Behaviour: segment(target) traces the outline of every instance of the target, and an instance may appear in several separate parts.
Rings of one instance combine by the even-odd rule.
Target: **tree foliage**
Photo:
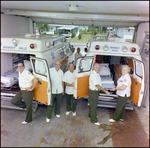
[[[36,28],[41,30],[41,32],[45,31],[49,31],[50,26],[48,24],[44,24],[36,23]]]

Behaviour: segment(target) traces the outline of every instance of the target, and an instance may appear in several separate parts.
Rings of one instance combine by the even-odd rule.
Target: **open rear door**
[[[91,73],[93,69],[93,65],[95,61],[95,57],[91,56],[87,57],[84,57],[80,58],[77,60],[76,69],[75,87],[74,97],[77,99],[87,96],[88,96],[89,84],[89,79],[90,73]]]
[[[38,82],[34,90],[34,99],[43,104],[47,105],[51,105],[52,101],[51,103],[51,88],[50,73],[48,65],[47,60],[43,59],[30,56],[30,59],[33,71],[33,75],[38,79]]]
[[[145,84],[144,85],[145,80],[144,82],[145,77],[144,68],[144,64],[143,62],[136,59],[133,59],[134,68],[134,72],[133,77],[131,77],[132,82],[131,87],[131,97],[130,97],[133,102],[138,106],[140,107],[142,103],[143,99]]]

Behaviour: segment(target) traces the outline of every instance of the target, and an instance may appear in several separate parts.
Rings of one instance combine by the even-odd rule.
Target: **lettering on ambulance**
[[[27,47],[19,47],[19,49],[23,50],[27,50]]]
[[[121,48],[120,47],[110,47],[111,50],[117,52],[119,51],[117,50]]]
[[[13,46],[3,46],[3,49],[15,49],[15,47]]]

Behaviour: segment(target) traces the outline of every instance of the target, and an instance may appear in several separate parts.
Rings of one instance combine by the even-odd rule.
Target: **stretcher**
[[[108,65],[110,64],[107,63],[101,63],[100,66],[100,70],[99,74],[101,78],[102,89],[103,88],[107,90],[109,90],[115,87],[114,81],[113,80],[112,75],[110,71],[110,69]]]

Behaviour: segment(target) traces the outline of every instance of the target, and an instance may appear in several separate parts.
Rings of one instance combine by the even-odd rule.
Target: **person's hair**
[[[80,49],[78,46],[77,50]]]
[[[96,65],[97,65],[101,66],[97,63],[94,64],[94,69]]]
[[[125,68],[127,68],[129,74],[130,70],[130,67],[127,65],[122,65],[122,69]]]
[[[18,64],[21,63],[22,63],[23,66],[25,66],[24,63],[24,61],[19,61]]]
[[[74,63],[72,62],[71,61],[68,65],[68,67],[69,69],[69,65],[72,64],[73,64],[74,67]]]

